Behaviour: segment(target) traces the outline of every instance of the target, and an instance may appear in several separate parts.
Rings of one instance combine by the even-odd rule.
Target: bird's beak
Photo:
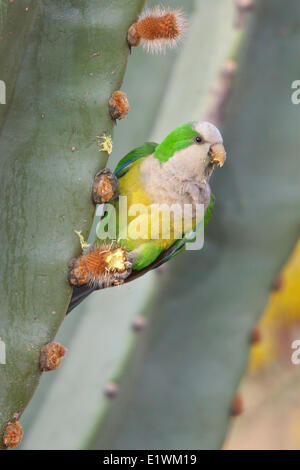
[[[222,167],[226,159],[226,153],[223,145],[219,143],[211,145],[209,152],[209,154],[210,162],[213,164],[217,164],[221,167]]]

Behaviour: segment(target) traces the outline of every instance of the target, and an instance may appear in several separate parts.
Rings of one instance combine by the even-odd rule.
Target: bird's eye
[[[196,136],[194,139],[194,140],[197,144],[201,144],[203,142],[203,138],[200,136]]]

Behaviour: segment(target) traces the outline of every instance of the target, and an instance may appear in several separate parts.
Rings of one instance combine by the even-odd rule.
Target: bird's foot
[[[105,168],[97,173],[95,177],[93,186],[92,193],[93,200],[95,204],[102,204],[107,202],[111,200],[115,195],[117,190],[118,184],[118,180],[114,174],[107,168]]]
[[[68,278],[71,285],[78,286],[89,283],[96,288],[100,289],[103,288],[122,284],[132,271],[132,263],[130,262],[128,253],[123,248],[117,247],[111,248],[107,245],[98,246],[96,245],[87,253],[71,260],[69,264],[69,273]]]

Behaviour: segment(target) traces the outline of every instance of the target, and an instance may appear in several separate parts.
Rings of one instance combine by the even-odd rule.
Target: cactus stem
[[[40,357],[40,371],[49,371],[57,369],[60,365],[63,358],[67,350],[65,347],[58,343],[54,342],[49,342],[41,348]]]
[[[17,421],[13,422],[9,422],[6,427],[4,431],[3,440],[3,442],[6,448],[13,448],[20,444],[22,440],[23,434],[23,430],[21,424]]]

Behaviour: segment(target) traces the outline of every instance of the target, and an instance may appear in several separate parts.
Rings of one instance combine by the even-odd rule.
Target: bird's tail
[[[88,286],[90,285],[84,285],[80,287],[74,287],[73,290],[73,294],[71,298],[69,306],[67,311],[66,314],[70,313],[73,309],[77,306],[91,293],[95,290],[97,290],[93,287]]]

